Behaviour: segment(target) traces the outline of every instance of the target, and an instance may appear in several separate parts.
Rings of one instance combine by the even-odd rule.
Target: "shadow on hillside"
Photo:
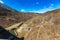
[[[10,33],[6,30],[0,26],[0,39],[4,39],[13,40],[24,40],[24,37],[20,38],[17,37]]]

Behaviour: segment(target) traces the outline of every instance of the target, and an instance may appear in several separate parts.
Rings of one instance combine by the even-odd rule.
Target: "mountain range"
[[[29,13],[19,12],[15,10],[14,10],[11,8],[5,5],[1,4],[0,5],[0,25],[4,27],[7,27],[13,24],[20,22],[24,22],[29,19],[32,18],[32,17],[37,15],[38,14]],[[32,15],[31,16],[31,14],[32,14]]]
[[[60,40],[60,31],[59,33],[60,29],[60,9],[58,9],[46,12],[41,14],[42,13],[38,13],[24,12],[19,12],[14,9],[11,8],[7,6],[0,3],[0,26],[4,27],[2,28],[7,28],[15,24],[23,22],[22,23],[24,24],[20,25],[20,27],[16,30],[18,35],[16,36],[20,38],[20,37],[24,37],[25,39],[26,40]],[[18,24],[18,26],[19,26],[19,25]]]

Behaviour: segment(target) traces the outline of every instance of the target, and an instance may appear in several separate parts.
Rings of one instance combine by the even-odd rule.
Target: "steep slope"
[[[60,40],[59,38],[60,38],[60,34],[59,34],[60,32],[59,31],[60,31],[60,10],[54,10],[54,11],[48,12],[45,15],[43,14],[43,16],[41,17],[39,16],[39,18],[37,17],[36,18],[33,18],[33,21],[31,20],[33,25],[34,24],[34,26],[32,26],[31,30],[30,30],[30,32],[27,33],[27,34],[25,35],[25,40]],[[38,20],[42,20],[42,21],[38,21]],[[38,18],[38,19],[37,18]],[[33,23],[34,22],[34,23]]]
[[[27,21],[18,29],[17,28],[18,35],[19,33],[18,37],[24,36],[25,40],[60,40],[60,31],[59,33],[60,29],[60,9],[56,9],[58,10],[52,10],[54,11],[47,12],[44,14],[37,16],[38,17],[33,17],[33,18]]]
[[[36,16],[36,14],[32,14],[28,13],[30,14],[26,13],[19,12],[5,5],[0,3],[0,26],[4,27],[5,28],[10,26],[16,23],[24,22],[33,17],[34,16]]]

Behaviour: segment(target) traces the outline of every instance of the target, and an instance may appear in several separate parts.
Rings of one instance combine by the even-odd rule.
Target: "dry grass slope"
[[[21,27],[16,30],[18,34],[17,37],[20,37],[18,38],[23,37],[26,39],[24,40],[60,40],[60,31],[59,33],[60,29],[60,9],[54,10],[49,12],[43,13],[45,14],[40,14],[28,13],[18,12],[10,10],[4,8],[0,8],[0,26],[3,26],[1,27],[11,29],[13,26],[13,28],[17,26],[19,26],[20,22],[21,22],[24,24],[20,26]],[[18,23],[18,24],[17,25],[17,23]],[[15,24],[16,24],[16,25],[15,26]],[[28,28],[30,29],[27,29]]]
[[[26,32],[27,33],[23,33],[25,35],[23,35],[25,39],[26,40],[60,40],[60,31],[59,33],[60,29],[60,10],[53,10],[55,11],[48,12],[44,14],[34,17],[31,19],[25,22],[21,27],[23,27],[21,30],[24,30],[25,28],[25,27],[29,27],[31,29]],[[19,31],[20,29],[21,28],[18,29]],[[21,33],[23,32],[19,32]],[[25,31],[26,31],[27,30],[25,30]]]

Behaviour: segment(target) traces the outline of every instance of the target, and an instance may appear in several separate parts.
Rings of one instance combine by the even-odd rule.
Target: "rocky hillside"
[[[24,37],[25,37],[25,40],[60,40],[60,32],[59,31],[60,31],[60,9],[59,10],[54,10],[55,11],[47,12],[47,13],[45,13],[45,15],[44,14],[42,16],[38,16],[36,18],[32,18],[32,20],[29,21],[33,21],[30,23],[30,25],[32,25],[32,26],[29,26],[29,24],[28,24],[28,27],[30,27],[30,31],[29,32],[27,32],[27,34]],[[33,25],[32,24],[33,24]]]
[[[13,35],[15,33],[17,32],[17,35],[15,34],[16,36],[20,38],[22,37],[24,37],[25,40],[60,40],[60,9],[56,9],[57,10],[50,11],[42,14],[38,14],[38,13],[24,13],[24,12],[19,12],[7,6],[2,4],[0,4],[0,26],[2,26],[3,28],[8,28],[8,29],[11,29],[13,27],[13,28],[17,25],[20,27],[15,30],[13,29],[13,31],[12,30],[9,30],[10,32],[12,32]],[[22,25],[19,25],[20,23],[24,23]],[[13,24],[16,24],[16,25]],[[17,23],[19,23],[17,24]],[[12,26],[13,25],[13,26]]]
[[[19,12],[7,6],[0,3],[0,26],[4,27],[4,28],[12,25],[16,23],[28,21],[26,20],[33,18],[34,15],[35,17],[37,14],[30,13],[32,14],[28,13],[25,13]]]
[[[38,16],[34,17],[31,19],[27,21],[18,29],[17,28],[18,35],[19,33],[18,37],[19,37],[23,36],[25,39],[26,40],[60,40],[60,31],[59,33],[60,29],[60,9],[55,9],[57,10],[50,11]]]

